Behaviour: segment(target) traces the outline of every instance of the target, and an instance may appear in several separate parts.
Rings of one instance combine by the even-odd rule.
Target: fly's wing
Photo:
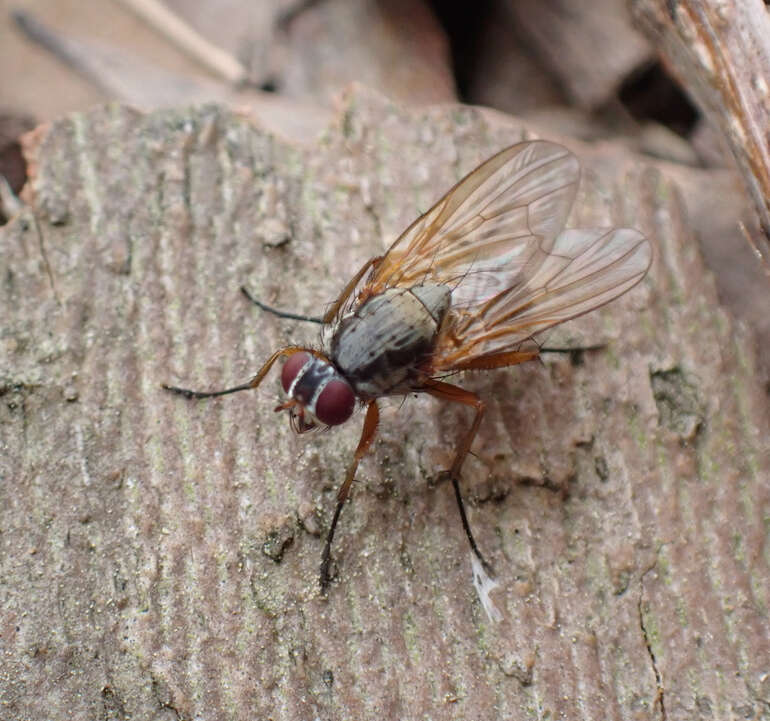
[[[463,303],[491,297],[533,275],[548,257],[555,240],[563,228],[574,199],[579,179],[579,166],[576,157],[560,145],[537,140],[513,145],[484,162],[456,185],[426,213],[416,220],[394,243],[372,271],[351,305],[355,306],[389,287],[406,287],[426,283],[444,284],[460,292]]]
[[[491,296],[481,293],[477,295],[473,284],[461,283],[453,294],[453,303],[432,360],[434,370],[448,370],[469,367],[483,367],[486,359],[492,367],[492,356],[521,350],[537,334],[553,326],[593,310],[626,292],[643,278],[651,264],[652,250],[649,241],[635,229],[567,229],[559,235],[542,262],[532,273],[521,275],[515,284]]]
[[[598,307],[627,291],[645,275],[652,257],[650,244],[638,231],[622,229],[563,230],[577,190],[580,169],[576,158],[562,146],[540,140],[524,142],[507,148],[483,163],[455,186],[425,214],[416,220],[375,264],[366,281],[350,303],[346,312],[388,288],[430,284],[447,285],[452,291],[452,302],[430,361],[435,371],[499,365],[491,357],[518,351],[539,332]]]

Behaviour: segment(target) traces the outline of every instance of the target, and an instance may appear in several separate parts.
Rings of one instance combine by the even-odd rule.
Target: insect
[[[358,403],[366,408],[361,436],[337,496],[337,503],[322,554],[320,581],[323,590],[329,583],[332,539],[360,461],[370,447],[379,423],[378,398],[422,392],[444,401],[461,404],[473,409],[473,421],[458,443],[453,463],[446,473],[452,482],[464,531],[479,562],[491,572],[471,533],[459,486],[460,471],[481,423],[486,406],[479,396],[443,379],[461,371],[508,367],[536,358],[541,351],[536,338],[545,330],[597,308],[626,292],[643,278],[652,261],[651,244],[639,231],[619,228],[563,229],[578,187],[579,165],[575,156],[563,147],[547,141],[535,140],[512,145],[490,158],[454,186],[429,211],[417,218],[383,255],[367,260],[320,319],[279,311],[251,298],[261,308],[281,316],[324,323],[331,339],[322,350],[292,346],[275,351],[248,383],[217,391],[196,391],[165,385],[165,389],[192,398],[206,398],[257,388],[278,358],[286,358],[280,377],[288,398],[274,410],[288,412],[292,428],[300,434],[319,426],[338,426],[349,419]]]

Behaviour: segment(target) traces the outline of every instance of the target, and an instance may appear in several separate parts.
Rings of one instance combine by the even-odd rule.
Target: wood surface
[[[676,189],[658,170],[626,152],[571,145],[584,163],[583,180],[571,226],[628,225],[646,232],[657,247],[652,271],[642,284],[618,302],[562,331],[560,342],[607,342],[606,349],[457,379],[487,399],[489,411],[463,472],[471,525],[498,573],[501,624],[489,623],[474,593],[467,547],[449,484],[436,482],[469,419],[467,412],[421,398],[384,404],[381,432],[362,468],[334,540],[338,577],[325,599],[318,592],[318,565],[336,490],[358,438],[361,415],[337,430],[298,439],[272,410],[281,395],[276,372],[258,392],[194,402],[162,393],[160,382],[212,389],[247,380],[272,350],[292,342],[318,343],[318,329],[261,314],[238,293],[242,283],[268,303],[316,315],[350,275],[479,161],[531,132],[503,115],[455,106],[408,111],[358,88],[348,94],[325,133],[305,147],[289,143],[216,106],[140,113],[115,105],[65,117],[26,140],[32,176],[25,211],[0,231],[2,334],[0,353],[1,718],[216,719],[617,719],[766,718],[770,704],[768,535],[770,459],[767,395],[757,375],[754,339],[722,310]]]

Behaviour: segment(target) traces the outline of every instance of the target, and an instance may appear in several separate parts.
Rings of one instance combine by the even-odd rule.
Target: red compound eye
[[[288,393],[292,383],[299,372],[312,358],[311,354],[306,352],[297,352],[290,356],[283,366],[281,376],[281,380],[284,391]]]
[[[350,385],[344,380],[336,378],[329,381],[320,393],[315,405],[315,415],[321,423],[331,426],[343,423],[350,417],[354,409],[355,401],[355,395]]]

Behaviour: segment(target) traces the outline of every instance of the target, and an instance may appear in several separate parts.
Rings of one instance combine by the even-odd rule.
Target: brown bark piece
[[[770,148],[766,129],[770,126],[770,21],[766,5],[760,0],[634,0],[630,4],[635,18],[683,84],[724,133],[740,170],[746,188],[754,201],[764,234],[758,245],[766,263],[770,263]]]
[[[638,289],[563,333],[610,344],[574,365],[564,357],[456,379],[488,401],[488,413],[462,475],[477,541],[496,565],[501,587],[492,595],[505,617],[497,626],[486,621],[471,584],[468,551],[449,485],[430,483],[448,463],[469,414],[425,398],[383,404],[381,430],[342,516],[334,551],[340,573],[325,601],[317,591],[319,556],[338,485],[357,441],[359,417],[332,432],[297,439],[271,410],[280,395],[276,372],[257,393],[193,402],[161,392],[161,381],[212,388],[247,380],[272,350],[292,342],[317,343],[317,329],[267,316],[247,304],[237,290],[242,283],[268,303],[316,314],[357,268],[479,161],[527,133],[502,115],[457,106],[409,112],[359,89],[349,95],[321,143],[301,150],[216,107],[141,114],[115,106],[56,121],[35,150],[31,207],[0,231],[2,338],[0,345],[0,555],[3,713],[9,718],[456,719],[660,719],[759,717],[767,710],[769,465],[767,400],[756,378],[753,342],[722,312],[687,225],[676,189],[659,174],[621,153],[588,156],[572,225],[625,224],[645,230],[657,245],[653,270]],[[264,239],[278,218],[289,240],[277,247]]]

